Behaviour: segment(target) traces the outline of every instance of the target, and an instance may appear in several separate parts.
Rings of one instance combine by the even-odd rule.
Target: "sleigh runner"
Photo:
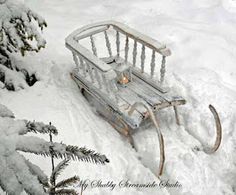
[[[151,122],[155,125],[159,139],[160,149],[160,162],[158,175],[162,174],[165,156],[164,155],[164,140],[154,114],[164,108],[173,107],[177,125],[179,122],[177,107],[186,103],[185,99],[177,95],[172,94],[170,90],[164,86],[166,63],[166,59],[171,53],[169,49],[164,45],[155,40],[136,31],[123,24],[113,21],[107,21],[86,26],[75,31],[66,38],[66,46],[72,53],[76,68],[72,71],[71,76],[79,87],[82,93],[86,98],[96,109],[103,116],[121,133],[128,137],[132,145],[133,143],[132,136],[132,132],[139,128],[143,128]],[[214,147],[206,151],[211,152],[216,151],[220,145],[221,137],[221,127],[218,114],[212,106],[210,108],[215,118],[217,129],[217,138]]]

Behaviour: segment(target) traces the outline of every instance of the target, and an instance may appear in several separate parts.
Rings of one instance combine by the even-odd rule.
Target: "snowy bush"
[[[10,53],[16,52],[20,52],[24,56],[26,51],[33,51],[38,52],[40,49],[45,47],[46,42],[39,32],[37,26],[35,25],[37,22],[39,29],[43,30],[47,25],[44,19],[23,4],[16,0],[0,0],[0,64],[8,68],[9,69],[4,70],[0,67],[0,81],[5,84],[6,88],[10,90],[15,90],[20,88],[15,86],[16,82],[24,88],[25,83],[18,79],[14,82],[12,81],[15,77],[8,78],[8,75],[12,75],[13,73],[9,74],[8,72],[11,70],[15,72],[22,71],[17,68],[17,65],[13,64],[10,59]],[[25,69],[22,75],[26,81],[30,86],[36,82],[35,75],[29,75]]]
[[[103,164],[110,161],[105,156],[94,152],[94,151],[78,147],[50,141],[51,142],[46,141],[43,139],[33,136],[25,136],[28,132],[47,134],[53,135],[51,134],[57,135],[57,129],[51,125],[46,125],[40,122],[32,122],[25,120],[15,120],[13,113],[4,106],[0,104],[0,187],[10,195],[19,195],[24,191],[29,194],[35,194],[39,195],[48,194],[44,186],[50,186],[47,175],[36,165],[27,160],[19,151],[32,153],[37,155],[50,156],[56,158],[67,159],[56,167],[54,172],[57,174],[65,167],[70,159]],[[78,180],[77,176],[76,178],[69,178],[69,181],[65,180],[67,182],[60,182],[57,184],[57,188],[64,187]]]

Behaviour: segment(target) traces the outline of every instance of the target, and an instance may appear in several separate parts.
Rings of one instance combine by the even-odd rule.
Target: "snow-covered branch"
[[[25,158],[19,151],[36,154],[37,155],[50,156],[54,158],[66,159],[56,167],[51,177],[56,178],[67,164],[70,159],[88,162],[93,162],[97,164],[104,164],[109,162],[105,155],[102,155],[86,148],[80,148],[76,146],[66,145],[67,144],[45,141],[44,139],[33,136],[26,136],[24,135],[30,132],[48,134],[52,137],[52,134],[56,135],[58,132],[56,128],[52,124],[47,125],[40,122],[30,122],[26,120],[14,120],[14,114],[7,108],[0,104],[0,187],[9,194],[17,195],[24,191],[29,194],[33,194],[42,195],[47,194],[45,188],[51,189],[48,178],[42,170],[36,165],[25,159]],[[65,194],[67,189],[60,189],[70,185],[79,180],[78,176],[75,176],[59,182],[57,187],[55,185],[52,186],[54,191],[58,187],[61,194],[64,190]],[[69,189],[72,194],[76,191]]]
[[[17,0],[0,0],[0,88],[6,88],[13,91],[26,88],[28,85],[31,86],[37,81],[35,74],[29,74],[26,69],[19,68],[17,64],[13,65],[12,58],[10,53],[19,52],[24,56],[27,51],[30,52],[34,51],[37,52],[46,45],[46,40],[42,36],[40,30],[47,26],[46,21],[39,15],[22,3]]]
[[[23,4],[18,1],[12,0],[0,1],[0,50],[11,52],[16,52],[20,51],[24,56],[25,51],[34,51],[38,52],[41,48],[45,47],[46,43],[45,39],[41,35],[38,30],[33,21],[37,22],[38,26],[41,30],[47,26],[46,22],[43,18]],[[32,41],[36,41],[36,45],[32,44]]]
[[[109,162],[106,156],[100,154],[95,152],[95,151],[84,148],[84,147],[80,148],[76,146],[66,145],[66,144],[54,142],[52,143],[40,138],[31,136],[23,137],[25,136],[20,136],[17,138],[16,149],[17,150],[32,153],[37,154],[35,155],[51,156],[51,148],[53,148],[53,155],[55,158],[68,159],[83,161],[88,162],[92,162],[96,164],[104,164],[108,162]]]

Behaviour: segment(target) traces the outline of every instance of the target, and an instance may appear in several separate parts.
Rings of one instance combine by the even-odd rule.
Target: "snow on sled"
[[[162,175],[165,158],[164,149],[164,142],[155,114],[158,110],[173,106],[177,125],[179,122],[177,107],[186,103],[185,99],[177,95],[172,94],[170,90],[164,86],[166,59],[171,53],[169,49],[164,45],[153,39],[136,31],[121,23],[113,21],[107,21],[88,25],[78,29],[69,35],[66,39],[66,46],[72,53],[76,67],[71,74],[71,76],[78,86],[85,97],[108,122],[123,135],[127,136],[131,144],[133,144],[132,136],[132,132],[141,127],[147,127],[152,122],[156,128],[159,140],[160,160],[158,175]],[[215,145],[211,148],[204,148],[205,153],[213,153],[218,149],[221,141],[221,126],[219,117],[214,107],[210,105],[209,107],[215,119],[217,135]]]

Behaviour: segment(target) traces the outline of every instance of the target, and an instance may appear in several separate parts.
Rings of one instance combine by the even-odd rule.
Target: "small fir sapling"
[[[51,192],[57,192],[61,194],[70,194],[73,190],[66,188],[71,186],[74,182],[78,180],[77,176],[56,183],[56,180],[61,171],[67,166],[70,160],[78,160],[88,162],[93,162],[97,164],[104,164],[109,162],[105,155],[98,154],[93,151],[88,149],[56,142],[52,142],[52,137],[49,142],[41,138],[30,135],[26,136],[26,134],[32,133],[49,134],[50,136],[58,134],[57,128],[50,124],[49,125],[39,122],[23,120],[16,120],[12,112],[4,106],[0,104],[0,188],[8,194],[11,195],[18,195],[22,193],[42,195],[48,194],[47,189],[51,189]],[[53,168],[52,174],[50,178],[50,183],[47,176],[40,168],[40,167],[27,160],[21,152],[25,152],[40,155],[51,157]],[[53,160],[56,159],[65,159],[55,167]]]
[[[70,159],[65,159],[62,161],[55,167],[54,158],[54,150],[52,145],[50,148],[51,157],[52,171],[49,181],[50,182],[46,185],[44,185],[50,195],[57,195],[55,194],[61,195],[68,194],[73,195],[77,195],[78,193],[73,189],[68,188],[80,181],[78,176],[74,176],[63,180],[59,182],[56,182],[57,179],[60,174],[69,164]],[[53,145],[53,140],[52,138],[53,134],[51,131],[49,134],[51,144]],[[49,124],[50,128],[51,126],[51,121]]]

